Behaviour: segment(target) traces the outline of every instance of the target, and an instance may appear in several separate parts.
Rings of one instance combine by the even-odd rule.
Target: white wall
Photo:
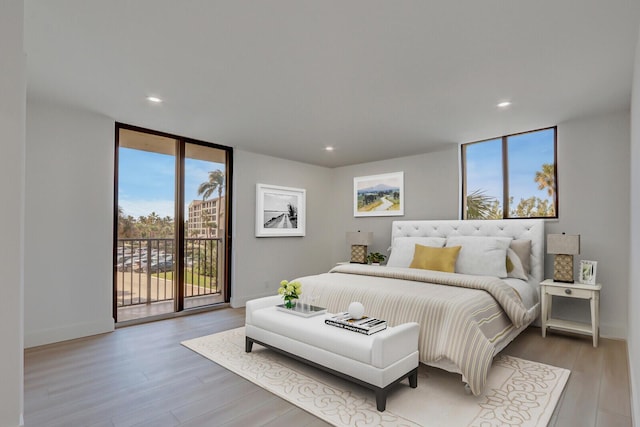
[[[0,75],[0,144],[2,148],[0,156],[0,196],[2,200],[0,207],[0,275],[2,292],[0,314],[0,397],[0,427],[15,427],[22,424],[23,400],[23,302],[24,192],[25,154],[25,108],[26,88],[25,61],[23,45],[23,2],[19,0],[0,1],[0,56],[2,63]]]
[[[628,259],[629,235],[629,149],[630,133],[629,111],[574,120],[558,124],[558,164],[559,221],[547,221],[546,233],[581,234],[581,253],[573,258],[576,272],[581,259],[597,261],[597,281],[603,285],[600,304],[601,312],[601,334],[606,337],[627,338],[627,303],[629,283]],[[559,317],[574,320],[590,321],[590,311],[587,301],[561,298],[554,302],[553,311]],[[548,254],[545,264],[547,277],[552,277],[553,258]]]
[[[603,336],[623,338],[627,336],[628,261],[627,251],[629,243],[629,110],[616,113],[573,120],[558,124],[559,199],[560,219],[546,222],[546,233],[566,232],[581,234],[581,254],[575,257],[576,272],[580,259],[598,260],[597,277],[604,287],[601,296],[601,331]],[[385,253],[390,243],[390,225],[393,220],[426,219],[457,219],[459,215],[458,164],[458,149],[455,145],[448,149],[426,154],[350,166],[334,169],[332,179],[335,204],[331,244],[332,262],[349,259],[349,249],[345,239],[345,231],[374,231],[374,243],[369,250]],[[353,177],[392,172],[405,171],[405,215],[401,217],[375,217],[353,218]],[[554,305],[554,311],[559,317],[572,320],[589,321],[590,311],[587,302],[560,298]],[[546,256],[546,276],[552,277],[552,256]]]
[[[634,425],[640,426],[640,310],[640,284],[637,279],[640,275],[640,221],[638,214],[640,210],[640,34],[639,36],[636,51],[632,97],[631,116],[631,152],[630,161],[631,165],[630,194],[631,203],[630,210],[631,214],[630,233],[629,277],[634,279],[629,281],[628,310],[628,346],[630,370],[630,379]]]
[[[388,256],[387,250],[390,245],[391,222],[395,220],[424,219],[457,219],[459,215],[458,178],[458,149],[455,143],[450,148],[424,154],[337,168],[333,170],[332,175],[333,224],[331,243],[332,263],[350,260],[350,248],[346,241],[346,232],[351,231],[374,232],[374,244],[368,248],[370,252],[379,252]],[[400,171],[404,172],[405,209],[404,216],[388,217],[353,217],[353,178]]]
[[[233,207],[234,235],[232,254],[232,306],[241,306],[249,299],[274,293],[280,280],[327,271],[335,262],[348,259],[350,253],[344,237],[347,230],[374,231],[372,250],[385,253],[390,241],[390,222],[396,219],[454,219],[458,217],[458,162],[457,145],[447,149],[420,155],[331,169],[235,150]],[[98,115],[40,102],[29,102],[27,115],[25,277],[25,343],[29,346],[62,340],[111,330],[111,257],[113,185],[113,120]],[[630,356],[638,356],[638,332],[627,325],[637,323],[637,314],[627,308],[639,305],[637,290],[629,289],[630,169],[630,118],[628,110],[617,113],[569,121],[558,125],[560,220],[547,222],[547,232],[579,233],[582,237],[582,253],[575,258],[598,260],[598,281],[603,283],[601,306],[602,336],[630,338]],[[305,188],[307,192],[307,233],[305,237],[255,238],[255,183]],[[352,211],[353,176],[405,171],[405,215],[401,217],[355,218]],[[553,305],[559,316],[575,320],[587,320],[589,311],[582,301],[566,300]],[[636,132],[633,139],[635,166],[640,142]],[[640,245],[637,234],[630,247],[637,252]],[[547,260],[547,277],[551,275],[551,256]],[[70,262],[75,267],[72,275],[66,271]],[[16,167],[15,161],[9,161],[8,170]],[[638,182],[634,174],[634,192]]]
[[[454,219],[458,217],[458,162],[457,145],[446,149],[420,155],[331,169],[235,150],[233,218],[235,229],[233,245],[232,305],[241,306],[248,299],[274,293],[280,280],[328,270],[335,262],[348,259],[349,253],[344,232],[358,230],[375,232],[371,250],[385,253],[390,241],[390,222],[396,219]],[[25,334],[27,347],[105,331],[111,329],[111,227],[113,159],[113,120],[102,116],[38,102],[29,102],[27,122],[27,171],[25,307]],[[582,253],[575,258],[598,260],[598,280],[604,284],[601,299],[602,335],[612,337],[627,337],[628,268],[626,250],[629,245],[629,112],[622,112],[559,123],[558,130],[560,220],[547,222],[547,232],[579,233],[582,237]],[[254,231],[256,182],[307,189],[307,237],[255,238]],[[353,218],[353,176],[405,171],[405,215],[401,217]],[[587,320],[589,313],[582,301],[567,300],[553,304],[559,316],[575,320]],[[72,274],[50,274],[70,262],[78,269]],[[551,275],[552,258],[547,257],[547,276]]]
[[[275,294],[281,280],[288,280],[304,275],[314,274],[327,271],[331,264],[331,255],[328,249],[332,238],[330,230],[334,227],[330,214],[337,204],[331,185],[331,169],[235,150],[234,154],[233,211],[234,234],[232,252],[232,306],[242,306],[248,299]],[[258,183],[306,189],[306,237],[255,237],[256,187]]]
[[[25,346],[30,347],[109,331],[113,330],[112,305],[112,268],[114,153],[114,121],[104,116],[41,102],[28,100],[26,143],[25,319]]]

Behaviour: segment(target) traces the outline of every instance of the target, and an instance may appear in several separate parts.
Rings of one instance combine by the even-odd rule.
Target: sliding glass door
[[[232,149],[125,125],[116,124],[116,156],[115,203],[116,217],[114,233],[114,318],[119,322],[166,315],[183,310],[229,302],[229,254],[230,235],[228,227]]]
[[[218,149],[214,149],[200,145],[188,143],[185,146],[185,190],[184,211],[186,215],[185,222],[185,237],[183,243],[185,257],[184,280],[185,308],[191,308],[223,301],[224,293],[220,291],[225,282],[226,271],[224,267],[227,259],[226,228],[227,197],[226,190],[226,151]]]

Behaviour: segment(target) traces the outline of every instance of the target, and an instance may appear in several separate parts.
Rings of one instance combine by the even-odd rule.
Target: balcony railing
[[[117,290],[117,307],[123,307],[172,300],[176,291],[174,283],[175,271],[174,254],[175,256],[174,239],[151,238],[149,239],[118,239],[117,246],[117,261],[115,270]],[[216,294],[221,294],[220,284],[218,280],[219,260],[218,254],[221,247],[221,238],[185,238],[184,277],[185,297],[190,298]]]

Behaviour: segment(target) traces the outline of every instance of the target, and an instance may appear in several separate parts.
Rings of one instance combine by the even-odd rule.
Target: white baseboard
[[[113,331],[115,326],[113,318],[109,318],[98,321],[79,323],[34,331],[25,331],[24,342],[24,347],[27,348],[49,344],[69,340]]]
[[[616,324],[601,323],[600,328],[600,336],[604,338],[618,339],[627,340],[627,336],[628,332],[626,326],[622,325]]]
[[[275,294],[272,292],[266,292],[266,293],[251,295],[252,296],[231,297],[230,302],[231,306],[234,308],[244,307],[246,304],[246,302],[251,300],[268,296],[272,296]]]
[[[628,355],[629,365],[630,385],[631,405],[632,425],[635,427],[640,427],[640,385],[635,380],[638,376],[635,369],[640,369],[639,365],[634,364],[634,360],[631,359],[631,354]]]

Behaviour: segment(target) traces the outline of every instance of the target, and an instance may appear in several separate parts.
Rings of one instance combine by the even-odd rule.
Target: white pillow
[[[527,275],[523,266],[521,259],[515,251],[509,247],[507,250],[507,258],[511,263],[512,268],[510,272],[507,264],[507,277],[516,278],[521,279],[527,281],[528,279]]]
[[[387,264],[388,267],[401,267],[408,268],[414,258],[415,245],[418,244],[425,246],[437,247],[440,248],[444,246],[446,239],[439,237],[396,237],[392,243],[392,249]]]
[[[502,278],[507,278],[506,263],[506,258],[507,250],[512,239],[510,238],[473,236],[455,236],[447,238],[446,247],[457,246],[462,246],[456,264],[456,273],[476,275],[492,276]]]

